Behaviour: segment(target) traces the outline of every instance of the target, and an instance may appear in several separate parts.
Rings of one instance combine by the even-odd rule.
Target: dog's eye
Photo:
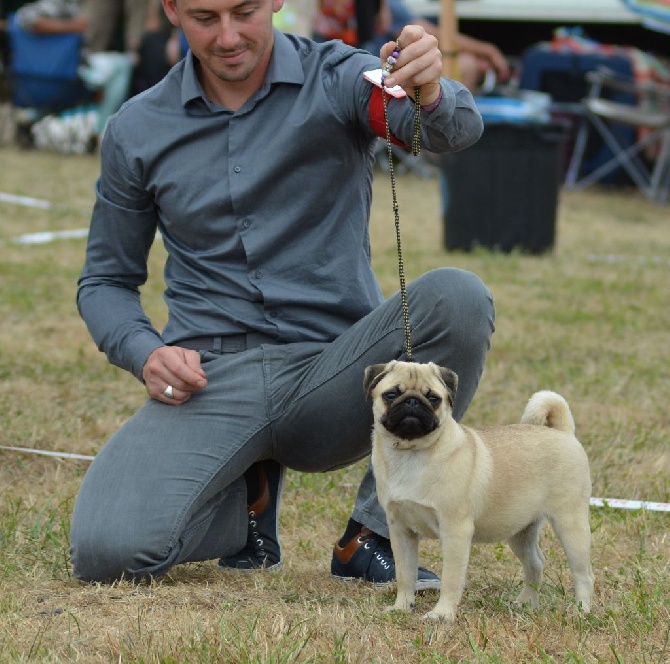
[[[390,390],[383,393],[383,399],[387,402],[393,402],[398,396],[398,392],[395,390]]]
[[[430,393],[427,397],[428,401],[434,406],[438,406],[442,401],[442,399],[439,395]]]

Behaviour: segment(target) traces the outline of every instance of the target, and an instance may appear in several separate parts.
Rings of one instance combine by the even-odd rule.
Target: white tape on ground
[[[58,452],[28,448],[16,447],[0,445],[0,450],[12,451],[30,454],[40,455],[58,458],[77,459],[90,461],[95,458],[91,456],[62,452]]]
[[[10,203],[26,207],[30,207],[42,209],[51,209],[51,203],[47,201],[26,196],[22,196],[11,194],[4,192],[0,192],[0,202]]]
[[[666,503],[652,502],[635,500],[598,498],[590,498],[590,506],[602,507],[606,506],[612,508],[635,510],[642,509],[652,511],[657,511],[670,512],[670,504]]]
[[[61,239],[71,239],[86,238],[88,234],[88,228],[77,229],[58,231],[53,231],[30,233],[17,236],[12,238],[12,242],[18,244],[46,244]]]
[[[670,503],[665,503],[623,499],[602,498],[594,497],[590,499],[590,505],[594,507],[602,507],[606,506],[612,508],[635,510],[646,510],[653,511],[670,512]],[[94,456],[83,455],[71,453],[41,450],[35,449],[0,445],[0,450],[11,451],[60,458],[74,459],[90,461],[94,459]]]

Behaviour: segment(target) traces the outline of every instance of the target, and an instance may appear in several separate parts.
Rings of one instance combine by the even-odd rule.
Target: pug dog
[[[363,388],[373,400],[372,462],[379,500],[386,512],[396,567],[397,595],[391,610],[407,612],[413,609],[420,537],[440,539],[443,559],[440,600],[424,618],[453,621],[464,587],[472,542],[507,542],[524,567],[524,586],[516,601],[537,607],[544,562],[538,539],[546,519],[550,522],[566,554],[573,578],[577,603],[583,611],[589,612],[594,583],[590,560],[589,500],[592,492],[588,456],[575,436],[574,418],[565,399],[552,391],[539,391],[530,398],[520,423],[475,429],[458,424],[451,415],[458,382],[457,373],[432,363],[394,361],[366,368]]]

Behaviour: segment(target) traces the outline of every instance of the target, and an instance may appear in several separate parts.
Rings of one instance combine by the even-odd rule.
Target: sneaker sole
[[[218,563],[218,567],[224,570],[239,573],[248,574],[268,572],[277,572],[282,566],[282,561],[267,567],[243,568],[224,565]]]
[[[331,577],[335,580],[339,582],[353,584],[364,584],[381,590],[388,589],[394,586],[395,582],[394,581],[384,582],[379,582],[369,581],[356,577],[347,577],[331,574]]]

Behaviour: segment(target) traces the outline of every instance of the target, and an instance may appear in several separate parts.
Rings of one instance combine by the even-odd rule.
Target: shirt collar
[[[300,57],[291,39],[275,28],[274,33],[274,46],[262,91],[268,90],[271,85],[278,83],[285,83],[303,85],[305,77]],[[184,62],[181,89],[181,102],[185,108],[192,101],[199,99],[203,101],[209,106],[200,82],[197,77],[195,65],[196,61],[191,50],[189,48]]]

